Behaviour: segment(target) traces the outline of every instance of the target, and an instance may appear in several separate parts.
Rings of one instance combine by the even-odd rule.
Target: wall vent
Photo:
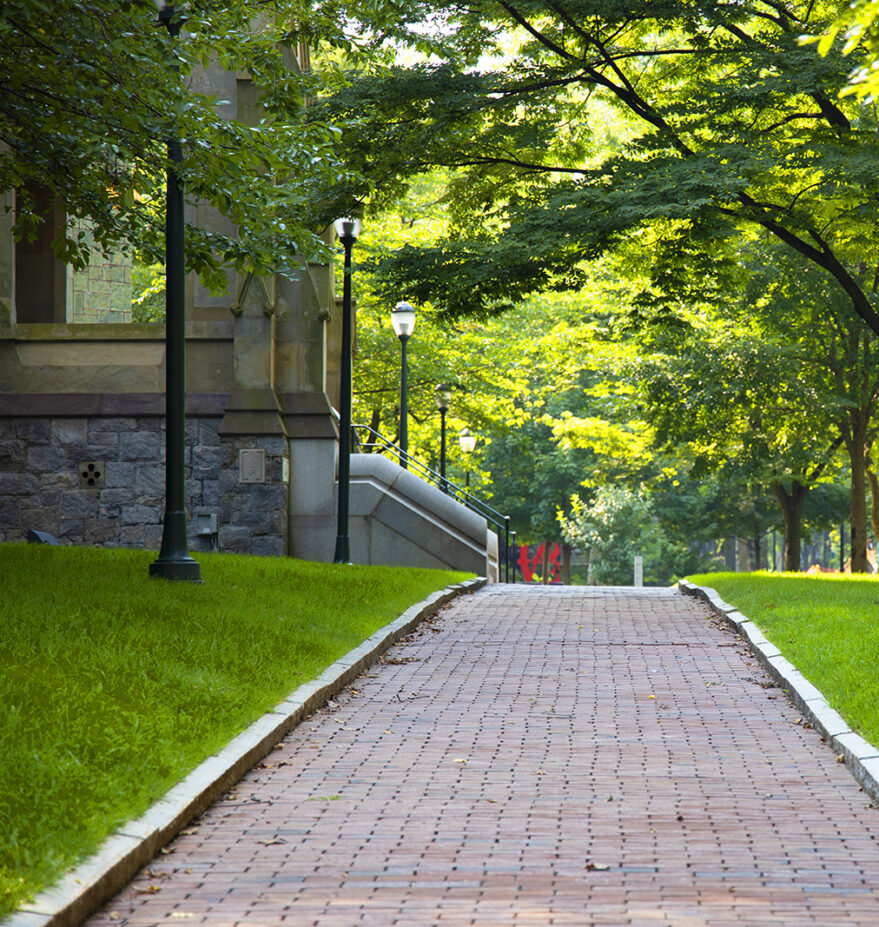
[[[104,487],[105,464],[101,462],[89,461],[79,463],[79,487],[85,489],[99,489]]]

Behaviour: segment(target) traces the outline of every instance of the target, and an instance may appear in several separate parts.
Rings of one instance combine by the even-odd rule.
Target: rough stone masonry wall
[[[221,467],[219,473],[219,491],[221,502],[219,550],[266,556],[283,556],[289,552],[287,537],[288,524],[289,458],[288,439],[282,436],[221,436]],[[264,471],[265,481],[257,483],[241,483],[240,450],[264,449],[265,453]]]
[[[77,417],[0,417],[0,541],[24,540],[29,529],[48,531],[65,543],[158,550],[161,542],[165,479],[164,416]],[[275,439],[282,445],[267,453],[266,484],[241,484],[238,479],[238,443],[218,436],[218,417],[188,417],[186,443],[186,502],[191,550],[210,550],[212,539],[196,536],[196,517],[202,513],[218,515],[219,549],[255,553],[284,553],[286,546],[286,493],[283,439]],[[279,502],[284,506],[282,515],[274,508]]]
[[[130,256],[122,253],[106,254],[92,242],[89,264],[79,271],[68,266],[67,308],[66,321],[74,323],[130,322],[132,317],[132,262]],[[87,222],[82,221],[74,225],[74,231],[84,231],[88,238],[92,239],[91,228]]]

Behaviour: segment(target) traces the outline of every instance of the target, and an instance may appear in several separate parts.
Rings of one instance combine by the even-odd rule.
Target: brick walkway
[[[94,919],[90,926],[190,923],[340,927],[586,925],[879,925],[879,815],[815,733],[794,723],[798,716],[731,634],[707,619],[705,606],[669,591],[539,590],[497,586],[457,601],[334,702],[290,734],[265,763],[211,809]]]

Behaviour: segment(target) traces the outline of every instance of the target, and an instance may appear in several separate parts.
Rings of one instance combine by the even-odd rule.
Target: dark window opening
[[[64,228],[66,217],[62,202],[48,186],[29,184],[27,188],[34,201],[37,212],[42,218],[33,241],[22,240],[15,243],[15,313],[17,323],[49,323],[66,321],[66,265],[55,256],[51,243]]]

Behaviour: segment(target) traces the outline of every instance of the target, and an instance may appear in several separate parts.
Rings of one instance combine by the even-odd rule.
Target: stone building
[[[13,242],[14,191],[0,210],[0,540],[22,540],[30,529],[48,531],[66,543],[158,549],[161,540],[164,491],[164,325],[131,323],[131,269],[123,259],[106,259],[96,250],[88,270],[76,273],[56,260],[50,246],[59,223],[67,222],[63,206],[46,191],[36,190],[50,219],[34,243]],[[341,319],[335,303],[332,266],[302,264],[298,278],[231,276],[227,293],[213,296],[193,275],[187,279],[187,381],[186,502],[191,548],[332,560],[335,537],[337,418]],[[395,563],[495,572],[497,542],[483,520],[407,472],[374,455],[356,455],[352,462],[351,545],[354,562]],[[203,75],[201,88],[231,102],[233,116],[253,103],[252,85],[245,77],[215,69]],[[215,228],[219,218],[205,207],[191,207],[190,221]]]

